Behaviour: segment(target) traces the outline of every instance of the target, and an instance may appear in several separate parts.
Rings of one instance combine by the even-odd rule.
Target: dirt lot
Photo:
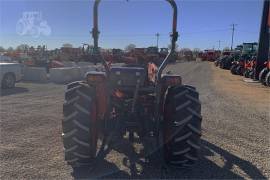
[[[124,141],[119,143],[107,156],[105,160],[101,161],[97,166],[96,170],[93,174],[87,169],[81,169],[74,172],[64,161],[62,149],[61,133],[62,106],[64,89],[64,85],[46,84],[18,83],[15,89],[1,92],[0,103],[1,121],[0,138],[1,142],[0,149],[0,179],[61,179],[84,178],[166,178],[213,179],[227,179],[238,178],[261,179],[270,178],[269,138],[270,126],[269,119],[270,90],[258,84],[248,84],[243,82],[241,77],[232,75],[227,71],[217,69],[209,62],[191,62],[189,63],[180,63],[170,66],[169,69],[182,75],[185,83],[196,86],[199,92],[202,103],[203,125],[203,138],[202,142],[203,148],[201,160],[192,170],[179,170],[169,169],[165,171],[161,170],[158,162],[154,164],[146,163],[140,153],[135,152],[129,144]],[[129,161],[136,162],[134,167],[129,165]]]

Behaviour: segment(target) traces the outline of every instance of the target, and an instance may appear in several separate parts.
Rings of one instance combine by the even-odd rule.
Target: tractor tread
[[[197,128],[190,124],[188,124],[188,126],[190,129],[192,131],[200,136],[201,136],[201,131]]]
[[[65,105],[69,105],[74,103],[75,102],[79,99],[79,96],[77,96],[65,102]]]
[[[77,139],[79,138],[73,137],[72,139],[79,144],[88,148],[89,146],[90,148],[90,144],[84,141]]]
[[[84,93],[78,89],[77,88],[77,93],[84,98],[90,102],[92,101],[92,98]]]
[[[265,78],[265,82],[267,86],[270,86],[270,71],[269,71],[266,76]]]
[[[67,162],[70,163],[76,162],[78,159],[79,158],[74,158],[72,159],[66,159]]]
[[[175,142],[179,142],[186,139],[192,135],[192,132],[188,132],[188,133],[180,137],[175,138]]]
[[[78,146],[76,145],[69,148],[70,149],[65,149],[65,153],[68,153],[75,150]]]
[[[186,94],[186,96],[189,100],[194,101],[199,104],[202,103],[197,99],[188,94]]]
[[[191,108],[187,108],[188,111],[193,115],[200,119],[202,119],[202,118],[201,114],[200,114],[192,109]]]
[[[78,112],[76,111],[72,113],[66,117],[64,117],[63,121],[66,122],[73,118],[77,116]]]
[[[192,116],[191,115],[189,116],[184,119],[180,121],[175,121],[175,126],[182,126],[182,125],[187,123],[188,122],[192,119]]]
[[[66,133],[63,133],[63,138],[68,138],[74,135],[78,130],[76,129],[74,129]]]
[[[185,154],[185,157],[191,160],[196,161],[199,159],[195,157],[190,155],[191,154]]]
[[[179,111],[184,108],[190,105],[191,103],[191,101],[188,101],[176,107],[176,111]]]
[[[82,124],[78,121],[77,120],[73,120],[73,123],[78,127],[83,130],[87,132],[89,132],[89,128],[86,128],[88,127]]]
[[[91,112],[92,112],[91,108],[91,104],[95,97],[95,92],[94,88],[88,86],[83,84],[83,82],[75,82],[67,85],[67,89],[65,95],[65,102],[63,106],[63,111],[64,117],[62,121],[63,135],[62,139],[63,139],[65,158],[66,162],[74,168],[77,167],[88,164],[89,165],[94,163],[95,155],[92,154],[97,150],[93,149],[91,141]]]
[[[76,152],[73,153],[73,154],[78,157],[81,158],[90,158],[90,156],[88,155],[84,155],[80,153]]]
[[[85,113],[86,115],[90,115],[90,111],[86,109],[82,106],[76,103],[74,105],[78,111],[79,110],[81,112]]]
[[[189,140],[186,142],[191,146],[196,149],[200,149],[200,146],[196,144]]]
[[[181,151],[173,152],[174,155],[178,155],[185,154],[191,150],[190,148],[187,148]]]
[[[184,160],[180,161],[171,161],[172,164],[182,164],[188,162],[188,160]]]
[[[194,165],[199,158],[199,153],[201,149],[200,145],[201,131],[202,116],[201,115],[201,103],[199,99],[199,95],[195,88],[191,86],[179,85],[168,89],[165,101],[165,117],[165,125],[166,129],[170,129],[170,134],[165,136],[169,138],[165,144],[164,148],[165,158],[166,162],[171,165],[178,168],[185,168]]]

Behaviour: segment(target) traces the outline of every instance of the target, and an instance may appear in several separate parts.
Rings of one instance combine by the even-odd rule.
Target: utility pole
[[[158,33],[156,33],[157,41],[157,49],[159,46],[159,38],[160,34]]]
[[[231,46],[231,50],[233,50],[234,34],[235,28],[235,26],[238,24],[234,24],[230,25],[232,26],[232,33]]]
[[[218,50],[220,50],[221,40],[219,40],[218,43]]]

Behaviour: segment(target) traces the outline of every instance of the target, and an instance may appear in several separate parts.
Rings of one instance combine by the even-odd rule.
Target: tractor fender
[[[183,84],[182,83],[182,79],[181,76],[174,74],[164,74],[163,76],[162,74],[161,83],[162,81],[162,86],[165,86],[166,88],[170,86],[174,86]]]
[[[181,76],[174,74],[162,74],[161,81],[161,97],[165,97],[164,96],[166,93],[169,87],[173,87],[178,85],[182,85],[182,80]],[[160,102],[161,102],[160,105],[159,110],[160,108],[160,112],[163,112],[163,109],[164,99],[161,99]]]
[[[94,86],[96,90],[96,105],[97,109],[96,110],[98,119],[103,120],[107,111],[108,107],[108,99],[109,101],[108,94],[108,90],[106,80],[107,82],[107,76],[105,72],[97,71],[90,71],[86,73],[86,79],[87,83],[91,86]]]

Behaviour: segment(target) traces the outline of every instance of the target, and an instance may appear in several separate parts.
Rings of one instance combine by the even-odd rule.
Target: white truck
[[[5,63],[1,62],[0,65],[0,87],[4,89],[11,88],[15,87],[15,83],[21,80],[22,76],[22,72],[23,68],[21,64],[17,63]]]

